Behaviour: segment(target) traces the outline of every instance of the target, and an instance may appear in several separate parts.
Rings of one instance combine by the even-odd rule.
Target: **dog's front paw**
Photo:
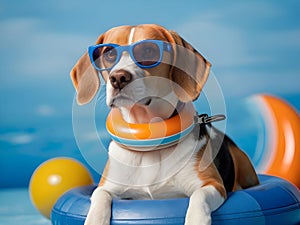
[[[196,214],[198,215],[194,215],[192,216],[186,217],[185,221],[185,225],[211,225],[211,217],[210,215],[206,215]]]
[[[108,192],[104,191],[99,188],[97,188],[93,193],[91,199],[91,205],[86,219],[84,225],[110,225],[111,209],[111,203],[112,199],[110,194]]]
[[[189,209],[186,215],[185,224],[186,225],[211,225],[211,216],[210,211],[207,207],[207,210],[206,207],[204,207],[196,211],[192,209]]]
[[[109,216],[105,215],[106,213],[101,214],[101,212],[96,212],[90,211],[85,221],[84,225],[110,225],[110,214]]]
[[[211,185],[208,185],[196,190],[191,196],[190,199],[189,205],[186,216],[185,225],[211,225],[211,212],[217,209],[223,203],[225,199],[215,187]]]

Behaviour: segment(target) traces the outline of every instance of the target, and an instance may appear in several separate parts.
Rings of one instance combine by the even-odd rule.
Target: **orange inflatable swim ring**
[[[258,160],[254,160],[255,166],[259,173],[263,173],[284,178],[293,183],[300,188],[300,121],[300,117],[297,111],[289,104],[285,101],[277,97],[269,95],[262,94],[253,97],[252,101],[259,110],[260,117],[264,125],[265,134],[263,139],[264,143],[264,147],[261,152]]]

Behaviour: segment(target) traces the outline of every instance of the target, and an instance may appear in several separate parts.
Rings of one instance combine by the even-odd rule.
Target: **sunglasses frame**
[[[120,59],[122,54],[124,51],[128,52],[131,58],[134,62],[135,64],[141,68],[152,68],[157,66],[161,63],[163,56],[163,52],[166,51],[170,53],[174,52],[173,51],[172,46],[169,42],[165,42],[161,40],[156,40],[146,39],[148,40],[144,40],[137,42],[136,42],[130,45],[123,46],[116,44],[110,43],[100,44],[88,47],[88,52],[90,60],[95,69],[99,71],[110,70],[118,63]],[[143,65],[141,64],[135,59],[133,51],[134,47],[143,43],[152,43],[156,44],[159,48],[160,54],[159,60],[155,63],[150,65]],[[117,57],[115,61],[110,68],[99,68],[96,64],[93,58],[93,54],[96,49],[100,48],[101,47],[113,47],[117,52]]]

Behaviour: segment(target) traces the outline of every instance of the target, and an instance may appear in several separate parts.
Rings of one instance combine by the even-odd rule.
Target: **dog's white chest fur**
[[[205,144],[205,140],[200,141],[196,141],[192,133],[181,142],[174,147],[174,146],[161,150],[157,150],[146,152],[137,152],[124,149],[114,142],[111,143],[109,149],[109,159],[108,172],[106,176],[107,181],[102,188],[110,191],[110,192],[114,197],[138,199],[148,199],[167,198],[188,196],[192,193],[194,188],[199,188],[202,184],[197,175],[195,168],[195,155],[200,148]],[[184,185],[188,183],[188,186]]]

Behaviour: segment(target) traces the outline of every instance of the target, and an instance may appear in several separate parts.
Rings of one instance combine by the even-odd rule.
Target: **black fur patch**
[[[219,150],[219,151],[214,160],[214,162],[222,178],[226,191],[228,192],[232,191],[234,185],[235,177],[234,163],[231,155],[229,151],[229,142],[231,141],[228,136],[224,135],[224,139]]]
[[[197,127],[201,129],[197,132],[199,140],[201,139],[209,136],[208,133],[206,126],[210,127],[217,135],[212,139],[210,139],[210,142],[212,149],[214,157],[215,155],[214,162],[223,181],[224,186],[227,192],[231,192],[233,188],[235,179],[235,175],[234,164],[232,157],[229,151],[229,147],[236,144],[234,144],[234,143],[229,137],[210,125],[211,124],[206,125],[202,124],[198,126]]]

